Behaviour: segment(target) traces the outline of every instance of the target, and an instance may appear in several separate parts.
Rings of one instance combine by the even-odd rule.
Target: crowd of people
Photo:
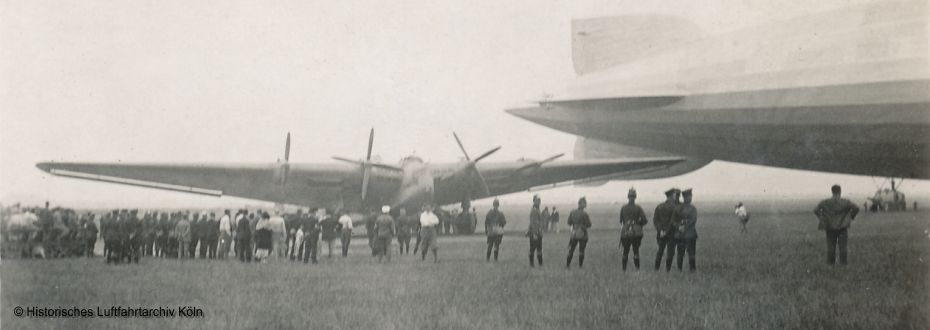
[[[83,256],[92,257],[98,236],[103,240],[106,263],[138,263],[141,257],[189,259],[226,259],[232,256],[242,262],[267,262],[271,260],[285,260],[317,263],[324,246],[328,259],[338,254],[347,257],[355,223],[348,213],[315,208],[306,213],[301,208],[294,213],[284,214],[276,208],[272,213],[242,209],[233,214],[227,209],[220,216],[213,212],[139,212],[135,210],[115,210],[100,215],[90,212],[82,214],[70,209],[44,207],[22,208],[18,206],[5,210],[3,225],[4,256],[14,250],[24,257],[50,258]],[[437,237],[448,233],[443,225],[458,218],[476,222],[476,211],[464,205],[461,213],[454,214],[426,204],[418,214],[408,215],[407,209],[392,210],[390,206],[383,206],[380,212],[364,220],[370,251],[380,261],[391,261],[392,242],[396,239],[399,254],[409,254],[411,239],[416,237],[412,253],[424,260],[431,251],[435,262],[439,262]],[[681,272],[686,253],[690,272],[696,270],[697,240],[697,208],[692,204],[693,190],[672,188],[665,192],[666,200],[654,208],[653,217],[658,247],[653,267],[658,272],[664,263],[666,272],[670,271],[677,255],[677,268]],[[833,197],[822,201],[814,211],[827,235],[829,264],[834,264],[838,247],[841,265],[847,263],[847,229],[860,209],[842,197],[839,185],[831,187]],[[620,239],[618,247],[622,252],[622,269],[627,270],[631,251],[634,267],[638,270],[641,264],[639,251],[649,219],[636,201],[637,193],[632,187],[627,194],[628,202],[619,211]],[[525,234],[529,242],[529,266],[543,266],[543,238],[547,232],[558,231],[559,213],[555,207],[540,210],[542,199],[536,195],[529,213],[529,224]],[[567,218],[567,225],[571,228],[565,267],[570,268],[577,250],[577,267],[583,267],[591,220],[586,211],[587,201],[583,196]],[[484,222],[487,239],[486,261],[497,260],[507,221],[495,198]],[[744,233],[749,216],[744,205],[740,202],[734,210]],[[334,252],[337,238],[342,250]]]

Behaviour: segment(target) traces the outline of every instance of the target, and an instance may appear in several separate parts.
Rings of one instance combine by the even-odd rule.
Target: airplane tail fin
[[[663,15],[626,15],[572,20],[572,55],[575,71],[580,75],[603,70],[648,56],[660,53],[683,46],[705,36],[704,32],[693,22],[679,17]]]

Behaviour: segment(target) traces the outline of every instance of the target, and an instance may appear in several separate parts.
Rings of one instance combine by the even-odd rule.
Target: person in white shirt
[[[746,208],[743,203],[739,202],[735,209],[735,213],[739,220],[741,227],[741,232],[748,232],[746,225],[750,219],[749,214]]]
[[[286,244],[287,230],[284,220],[279,209],[274,211],[274,216],[270,218],[269,223],[270,229],[273,234],[273,243],[272,247],[273,251],[273,257],[285,259],[287,258],[287,248]]]
[[[341,214],[338,219],[338,223],[340,228],[340,236],[342,251],[342,256],[345,257],[347,256],[348,250],[352,235],[353,223],[352,219],[347,213],[337,212],[337,214]]]
[[[226,209],[223,216],[220,218],[219,225],[219,234],[220,232],[219,243],[220,246],[219,251],[219,259],[227,259],[232,239],[232,229],[230,211],[229,209]]]
[[[428,249],[433,252],[434,262],[438,263],[438,247],[436,243],[436,238],[438,234],[437,229],[439,222],[439,218],[433,211],[430,205],[424,205],[424,210],[420,217],[420,233],[422,240],[422,260],[425,260]]]

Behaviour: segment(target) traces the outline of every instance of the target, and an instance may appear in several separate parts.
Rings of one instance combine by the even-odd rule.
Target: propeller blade
[[[488,187],[487,183],[484,178],[478,170],[474,167],[472,167],[473,170],[478,179],[480,192],[482,195],[478,197],[485,197],[490,195],[489,187]]]
[[[545,159],[539,162],[540,165],[545,163],[550,162],[563,156],[564,154],[565,153],[562,153],[555,155]]]
[[[370,179],[371,169],[370,167],[366,166],[364,170],[363,179],[362,184],[361,197],[363,201],[366,200],[368,187]]]
[[[477,162],[486,157],[494,153],[500,149],[501,149],[501,145],[497,147],[492,149],[486,152],[480,156],[475,159],[474,162]]]
[[[453,130],[453,134],[455,139],[457,143],[464,155],[466,159],[466,160],[470,161],[471,160],[466,151],[464,147],[456,133]]]
[[[332,159],[350,163],[359,165],[363,165],[365,163],[364,162],[347,158],[337,156],[333,156]]]
[[[286,142],[284,159],[286,163],[289,159],[289,155],[291,140],[291,135],[289,131],[287,134]]]
[[[367,153],[366,160],[369,161],[371,160],[371,157],[373,145],[373,140],[374,130],[375,129],[371,128],[369,138]]]

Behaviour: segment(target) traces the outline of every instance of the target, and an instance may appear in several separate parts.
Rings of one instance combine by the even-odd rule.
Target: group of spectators
[[[23,207],[16,205],[9,208],[2,208],[0,227],[2,234],[2,244],[0,244],[0,256],[7,257],[14,255],[25,257],[38,256],[44,258],[59,258],[83,256],[91,256],[98,236],[98,230],[94,214],[90,213],[79,214],[74,209],[60,208],[49,208],[47,203],[45,207]]]

